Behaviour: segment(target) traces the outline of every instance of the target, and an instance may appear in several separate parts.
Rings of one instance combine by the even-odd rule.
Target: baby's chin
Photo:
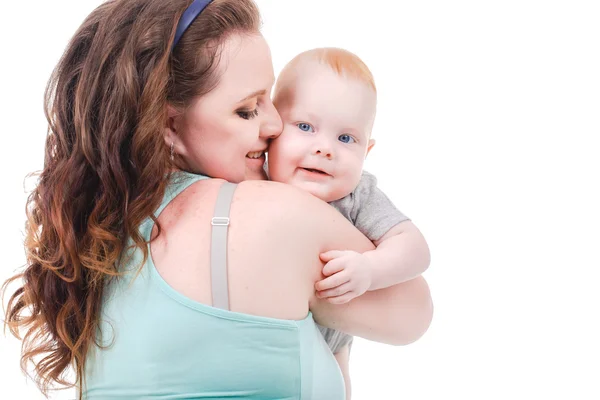
[[[308,180],[300,179],[296,176],[283,174],[276,168],[271,170],[271,173],[269,173],[268,163],[265,163],[264,171],[269,180],[270,180],[290,185],[307,192],[320,199],[326,202],[330,202],[341,199],[351,193],[353,189],[352,188],[347,190],[335,182],[315,182]]]
[[[303,181],[305,182],[290,182],[292,185],[297,187],[310,193],[314,196],[326,202],[332,202],[340,199],[346,196],[352,192],[331,185],[313,182]]]

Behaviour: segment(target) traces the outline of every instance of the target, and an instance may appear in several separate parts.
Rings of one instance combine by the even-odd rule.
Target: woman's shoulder
[[[240,183],[235,195],[234,199],[241,203],[247,203],[252,207],[259,208],[271,214],[282,217],[303,220],[310,223],[310,220],[325,217],[329,219],[344,218],[333,207],[309,193],[290,185],[278,182],[268,181],[245,181]]]
[[[359,251],[369,250],[373,244],[363,235],[341,214],[337,210],[327,203],[307,192],[287,184],[270,181],[253,180],[240,182],[233,195],[232,213],[239,222],[243,221],[248,228],[259,226],[269,226],[271,234],[280,235],[282,239],[286,238],[292,241],[296,238],[303,237],[302,242],[312,243],[322,249],[333,248],[347,248]],[[193,209],[204,208],[207,200],[213,203],[217,196],[218,189],[225,181],[221,179],[208,179],[196,183],[183,195],[182,202]]]
[[[277,223],[284,226],[288,230],[293,229],[296,233],[309,235],[324,247],[335,246],[349,245],[354,248],[358,247],[364,251],[372,246],[371,242],[354,227],[345,217],[329,204],[309,193],[290,185],[271,181],[245,181],[240,184],[234,199],[238,202],[238,206],[244,208],[246,212],[261,216],[265,220]]]
[[[256,197],[261,199],[266,202],[276,202],[282,204],[289,203],[295,205],[299,203],[321,207],[328,204],[305,191],[297,188],[291,185],[272,181],[251,180],[242,182],[237,186],[241,196]]]

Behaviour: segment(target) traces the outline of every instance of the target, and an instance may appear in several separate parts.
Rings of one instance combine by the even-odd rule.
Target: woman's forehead
[[[227,92],[236,101],[240,101],[249,95],[256,92],[263,91],[269,92],[274,82],[274,74],[270,50],[264,38],[259,34],[254,35],[233,35],[224,43],[218,67],[220,71],[220,80],[219,84],[215,90],[222,90]]]

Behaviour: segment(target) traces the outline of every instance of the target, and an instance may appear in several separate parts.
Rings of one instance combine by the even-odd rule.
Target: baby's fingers
[[[318,298],[324,298],[335,297],[343,295],[351,291],[353,289],[352,288],[349,283],[345,283],[341,285],[327,290],[319,291],[318,290],[316,294]]]
[[[330,251],[324,252],[320,254],[320,259],[324,262],[326,263],[336,258],[343,257],[341,256],[345,255],[345,251],[336,250],[332,250]]]
[[[356,297],[355,292],[349,292],[341,296],[333,297],[327,299],[327,301],[331,303],[331,304],[335,304],[339,305],[340,304],[344,304],[349,302]]]
[[[323,267],[322,271],[323,275],[327,276],[331,276],[335,274],[344,270],[345,266],[343,259],[333,259],[335,260],[330,261]]]
[[[348,278],[341,273],[337,273],[315,283],[315,288],[317,291],[321,291],[329,289],[334,288],[348,282]]]

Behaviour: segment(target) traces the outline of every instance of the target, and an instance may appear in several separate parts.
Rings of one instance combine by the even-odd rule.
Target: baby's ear
[[[366,157],[374,146],[376,142],[375,139],[369,139],[369,141],[367,149],[365,156],[366,159]]]

